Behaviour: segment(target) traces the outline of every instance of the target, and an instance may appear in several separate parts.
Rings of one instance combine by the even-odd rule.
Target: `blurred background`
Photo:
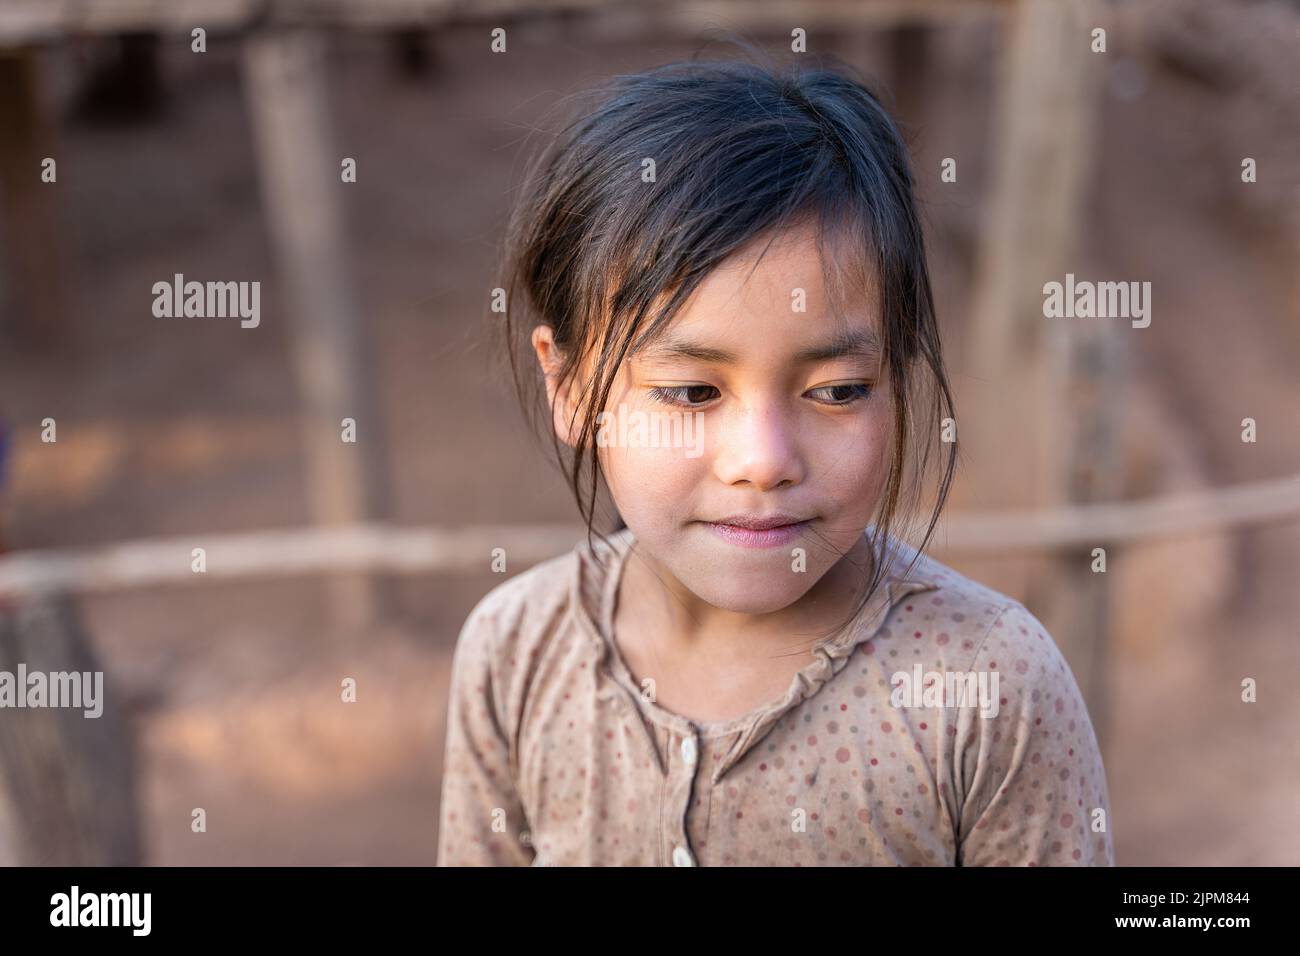
[[[915,162],[958,413],[964,465],[931,550],[944,562],[1025,602],[1051,629],[1085,690],[1103,746],[1120,865],[1293,864],[1300,858],[1300,666],[1296,642],[1300,611],[1300,314],[1296,308],[1300,228],[1300,10],[1294,2],[1155,0],[1148,2],[550,2],[1,0],[0,26],[0,668],[104,670],[109,687],[102,720],[66,711],[0,711],[0,863],[427,864],[434,861],[449,660],[465,614],[496,583],[490,550],[504,547],[510,575],[577,542],[577,515],[565,484],[526,430],[486,333],[501,234],[536,123],[560,98],[607,78],[683,58],[733,32],[781,54],[803,29],[809,55],[835,54],[869,76],[903,123]],[[1044,319],[1042,285],[1065,278],[1151,283],[1151,322]],[[185,280],[261,282],[260,320],[155,318],[153,283]],[[1106,548],[1106,574],[1092,574],[1093,547]],[[1258,680],[1258,702],[1242,703],[1245,678]],[[356,703],[341,702],[344,679],[355,679]]]

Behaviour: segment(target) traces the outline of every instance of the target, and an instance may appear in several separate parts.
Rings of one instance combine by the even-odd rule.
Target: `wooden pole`
[[[324,60],[324,39],[317,33],[295,30],[276,30],[252,35],[246,42],[243,64],[246,96],[252,119],[258,166],[271,241],[285,295],[291,355],[301,393],[308,504],[313,522],[322,526],[350,525],[366,520],[381,476],[380,426],[373,411],[356,298],[347,267],[340,194],[342,156],[335,145],[330,126]],[[374,583],[360,574],[334,576],[331,589],[332,619],[342,630],[355,631],[373,619],[377,606]],[[356,421],[357,442],[343,441],[343,419]]]
[[[1114,320],[1047,319],[1044,315],[1044,285],[1076,270],[1077,237],[1081,234],[1098,76],[1107,60],[1091,50],[1092,5],[1084,0],[1021,0],[1012,14],[993,145],[997,151],[988,230],[977,276],[972,370],[985,398],[967,430],[980,463],[986,499],[1013,498],[1046,507],[1117,498],[1121,479],[1115,436],[1117,370]],[[1023,565],[1025,578],[1018,587],[1042,613],[1074,671],[1097,725],[1101,717],[1109,600],[1105,575],[1090,571],[1090,547],[1066,551],[1046,571]],[[1008,434],[1022,436],[1024,455],[1002,455],[992,450],[1005,447]]]
[[[47,346],[61,341],[68,317],[66,297],[68,287],[59,220],[59,182],[42,182],[42,162],[47,158],[55,160],[55,174],[68,172],[66,165],[60,170],[60,152],[56,147],[54,130],[42,111],[38,64],[31,49],[0,50],[0,208],[8,260],[3,271],[10,288],[6,303],[11,329],[16,341],[31,346]]]
[[[69,595],[48,594],[13,605],[0,604],[0,670],[16,675],[23,664],[27,675],[38,673],[52,686],[51,674],[79,674],[80,687],[99,689],[81,700],[100,715],[87,717],[87,707],[50,706],[51,697],[40,707],[6,708],[0,721],[0,865],[130,866],[142,863],[135,772],[135,748],[128,720],[114,687],[104,674]],[[99,673],[101,684],[84,678]],[[17,693],[26,696],[28,687],[17,687]]]

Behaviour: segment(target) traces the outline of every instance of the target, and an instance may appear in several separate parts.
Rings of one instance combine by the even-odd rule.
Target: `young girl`
[[[1096,739],[1074,678],[1045,628],[1025,607],[908,546],[891,530],[906,492],[919,493],[933,454],[946,458],[922,550],[946,500],[957,451],[938,426],[952,411],[905,145],[880,103],[842,67],[806,69],[741,61],[689,62],[616,79],[608,95],[541,155],[510,229],[507,331],[518,384],[534,382],[589,532],[573,552],[531,568],[495,588],[469,615],[454,653],[438,852],[440,865],[1113,865],[1107,791]],[[607,493],[621,519],[610,534],[593,534],[597,499]]]

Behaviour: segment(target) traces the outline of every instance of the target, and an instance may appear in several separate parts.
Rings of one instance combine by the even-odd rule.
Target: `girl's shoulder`
[[[981,617],[998,614],[1015,606],[1022,606],[1017,599],[964,574],[928,553],[919,553],[910,545],[891,538],[888,580],[909,590],[923,592],[916,595],[916,600],[931,607],[942,608],[952,623],[961,624],[971,620],[972,616]]]
[[[596,637],[595,624],[607,584],[625,553],[629,538],[626,533],[616,533],[590,547],[584,538],[569,551],[531,566],[496,585],[471,610],[461,631],[457,646],[470,644],[489,645],[493,653],[532,656],[539,654],[543,645],[560,634],[580,633],[589,639]]]
[[[1018,599],[972,578],[927,553],[917,556],[915,551],[904,544],[894,562],[894,578],[911,586],[891,611],[887,624],[905,628],[919,644],[932,645],[938,657],[954,663],[962,659],[969,663],[997,648],[1006,656],[1014,653],[1013,663],[1030,654],[1050,660],[1053,666],[1059,665],[1059,649],[1044,623]]]
[[[489,642],[496,645],[512,637],[518,638],[528,622],[550,617],[567,606],[570,590],[570,583],[575,571],[575,555],[571,552],[541,562],[500,582],[478,601],[467,616],[458,641],[460,645],[472,642]]]

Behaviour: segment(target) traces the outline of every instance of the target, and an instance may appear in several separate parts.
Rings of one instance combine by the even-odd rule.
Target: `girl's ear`
[[[554,340],[552,327],[538,324],[531,333],[531,343],[536,354],[545,379],[548,403],[552,413],[552,422],[557,436],[564,444],[574,447],[581,429],[581,423],[573,420],[576,407],[574,393],[574,384],[572,376],[564,389],[560,389],[559,376],[564,357]]]

